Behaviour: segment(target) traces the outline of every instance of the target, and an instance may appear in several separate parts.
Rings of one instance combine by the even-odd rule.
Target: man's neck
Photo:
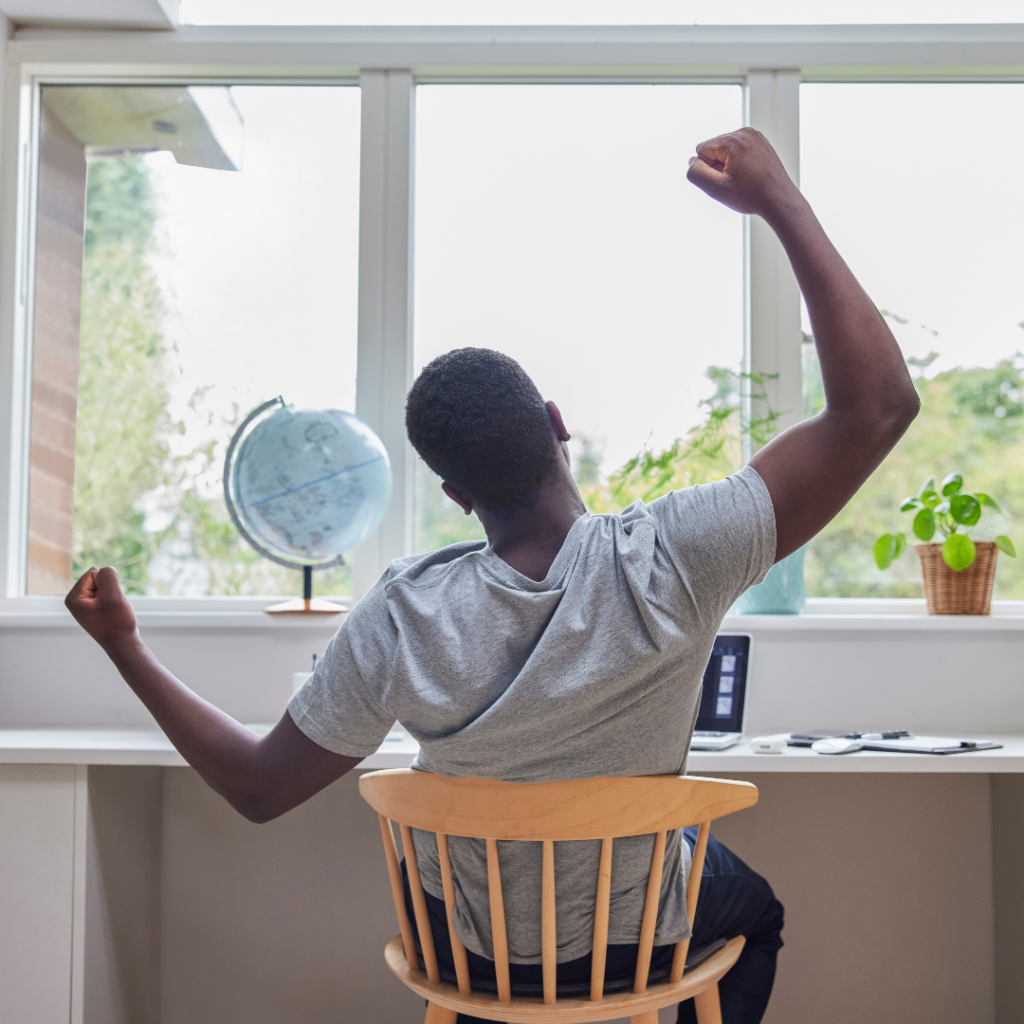
[[[567,466],[559,464],[551,475],[526,502],[511,509],[503,510],[476,509],[484,527],[492,550],[516,571],[538,582],[546,577],[572,526],[586,511]]]

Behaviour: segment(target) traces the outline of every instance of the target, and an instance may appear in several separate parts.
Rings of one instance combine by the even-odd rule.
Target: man
[[[351,613],[311,678],[270,735],[257,737],[192,693],[157,662],[139,639],[135,619],[111,569],[88,571],[67,597],[69,610],[101,645],[184,757],[215,790],[252,821],[267,821],[294,807],[348,771],[378,746],[395,717],[421,742],[418,767],[448,775],[478,775],[522,782],[592,776],[682,772],[697,710],[702,673],[722,618],[735,597],[817,533],[845,504],[903,434],[918,411],[918,399],[897,346],[886,324],[843,262],[766,140],[748,128],[699,145],[687,175],[690,181],[733,210],[764,217],[789,254],[812,320],[827,402],[825,411],[783,433],[755,455],[747,468],[725,481],[677,492],[614,515],[588,516],[572,480],[562,417],[514,361],[484,349],[459,350],[434,360],[412,387],[406,411],[410,440],[466,513],[477,512],[489,542],[463,544],[395,563]],[[782,911],[765,882],[723,848],[712,844],[694,932],[694,945],[743,932],[749,938],[744,955],[722,983],[723,1019],[731,1024],[760,1021],[771,991]],[[592,843],[557,846],[559,982],[587,977],[597,851]],[[650,836],[616,842],[609,980],[631,975],[651,846]],[[516,890],[534,892],[539,871],[537,844],[504,844],[501,855],[513,982],[531,983],[541,956],[536,908],[517,905]],[[476,843],[451,841],[457,892],[456,926],[480,983],[493,976],[483,855]],[[682,898],[692,842],[675,835],[668,845],[656,941],[660,956],[689,931]],[[443,960],[448,955],[436,851],[430,836],[416,834],[417,850]],[[683,1004],[679,1020],[692,1020],[692,1004]]]

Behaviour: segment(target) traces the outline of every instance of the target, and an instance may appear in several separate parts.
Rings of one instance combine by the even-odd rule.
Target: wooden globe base
[[[312,566],[303,566],[303,597],[292,599],[266,607],[263,612],[274,615],[336,615],[349,611],[346,607],[330,601],[312,596]]]
[[[322,598],[295,598],[263,608],[265,613],[275,615],[337,615],[348,611],[346,607]]]

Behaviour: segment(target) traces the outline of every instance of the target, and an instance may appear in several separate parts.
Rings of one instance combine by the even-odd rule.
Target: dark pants
[[[767,882],[711,836],[707,846],[691,949],[707,945],[721,938],[730,939],[743,934],[747,941],[738,961],[719,983],[723,1024],[758,1024],[764,1015],[773,985],[778,951],[782,946],[783,909]],[[444,901],[425,893],[438,963],[443,974],[455,975]],[[609,945],[606,966],[606,987],[616,979],[632,980],[635,970],[637,945]],[[591,953],[581,958],[558,964],[558,986],[575,984],[590,986]],[[471,979],[485,989],[495,990],[494,962],[467,950]],[[510,964],[510,979],[514,994],[517,983],[534,989],[542,983],[541,965]],[[651,966],[652,974],[672,963],[674,945],[654,947]],[[679,1004],[678,1024],[697,1024],[693,1000]],[[488,1024],[483,1019],[459,1015],[457,1024]],[[683,831],[691,849],[696,839],[697,828]],[[406,881],[406,901],[410,919],[414,918],[409,889]]]

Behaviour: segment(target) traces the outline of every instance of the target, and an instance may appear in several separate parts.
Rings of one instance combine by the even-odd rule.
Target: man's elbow
[[[283,804],[274,792],[250,791],[224,794],[231,807],[249,821],[255,824],[265,824],[279,817],[291,808]]]
[[[902,437],[919,413],[921,406],[921,399],[916,389],[911,383],[906,388],[902,389],[894,417],[894,427],[898,432],[896,437]]]
[[[876,429],[881,436],[879,440],[890,447],[894,446],[906,432],[920,411],[921,401],[917,391],[908,379],[906,386],[894,392],[884,395],[872,418]]]

